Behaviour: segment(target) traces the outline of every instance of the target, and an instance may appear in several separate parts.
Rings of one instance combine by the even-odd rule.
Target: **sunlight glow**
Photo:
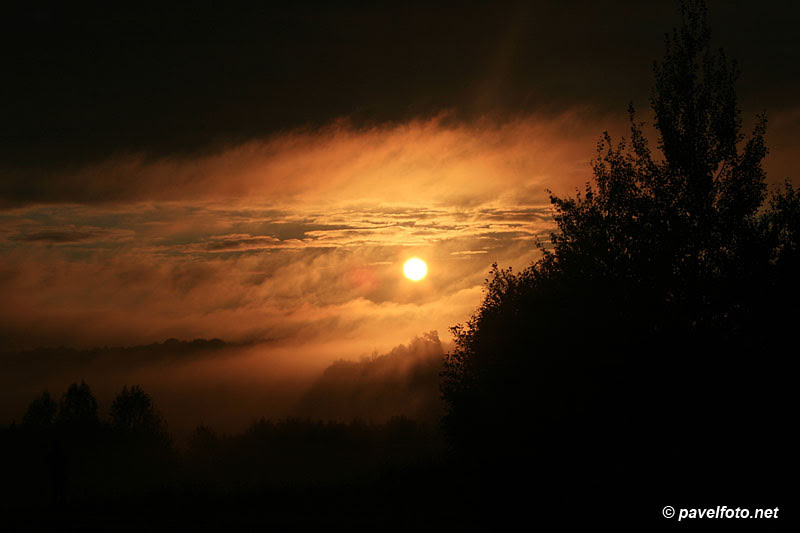
[[[404,274],[407,278],[413,281],[418,281],[424,278],[427,273],[427,264],[422,260],[415,257],[406,261],[403,268]]]

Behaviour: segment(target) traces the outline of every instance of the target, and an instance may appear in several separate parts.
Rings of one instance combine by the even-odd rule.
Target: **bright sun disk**
[[[422,260],[415,257],[406,261],[403,268],[404,274],[407,278],[413,281],[418,281],[425,277],[427,273],[427,264]]]

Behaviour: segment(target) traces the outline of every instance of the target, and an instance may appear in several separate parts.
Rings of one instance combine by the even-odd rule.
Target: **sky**
[[[592,178],[590,164],[602,131],[625,136],[628,102],[648,121],[653,61],[662,53],[663,35],[678,22],[675,2],[532,1],[512,3],[295,3],[280,8],[198,4],[189,10],[160,5],[108,6],[98,9],[21,4],[5,9],[0,34],[5,81],[0,88],[0,335],[4,352],[63,346],[79,349],[149,345],[171,339],[217,338],[249,348],[232,375],[320,372],[336,361],[391,351],[428,331],[437,331],[446,350],[450,327],[466,320],[481,301],[482,284],[493,262],[520,270],[539,257],[535,245],[552,231],[548,191],[566,196]],[[742,72],[738,88],[746,128],[762,110],[769,116],[766,167],[770,184],[795,178],[800,128],[797,9],[792,2],[710,1],[714,41],[738,61]],[[417,283],[402,277],[402,262],[415,255],[428,262],[429,276]],[[27,365],[27,382],[36,389],[39,366]],[[119,383],[133,378],[121,371]]]

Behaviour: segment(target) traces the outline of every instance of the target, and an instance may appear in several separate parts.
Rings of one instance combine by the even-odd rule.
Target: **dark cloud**
[[[47,171],[35,168],[7,173],[0,167],[0,208],[45,203],[62,205],[50,218],[65,218],[81,204],[146,204],[157,217],[163,210],[176,210],[163,202],[207,201],[228,205],[232,219],[247,221],[246,211],[268,211],[282,205],[303,203],[321,214],[328,210],[322,206],[337,205],[369,214],[378,203],[411,206],[428,214],[443,206],[479,207],[498,195],[515,195],[526,204],[542,203],[545,185],[536,185],[543,176],[558,176],[561,181],[573,179],[580,160],[580,172],[584,174],[595,140],[604,127],[621,122],[621,115],[606,117],[580,108],[557,115],[525,115],[503,123],[487,119],[472,123],[450,123],[445,116],[365,128],[343,121],[312,131],[297,130],[192,157],[178,154],[155,158],[143,154],[125,153],[105,158],[78,169],[60,165]],[[292,217],[268,222],[304,223],[304,219]],[[513,188],[500,189],[509,177],[518,182]],[[189,215],[199,206],[186,205],[184,211]],[[277,231],[294,230],[290,226],[272,228]],[[241,233],[258,233],[253,227]]]
[[[25,231],[14,234],[9,237],[9,240],[24,243],[62,244],[79,243],[85,244],[96,243],[112,240],[128,239],[132,237],[132,232],[126,230],[120,229],[86,228],[74,228],[66,227],[62,229],[34,229],[31,231]]]
[[[353,226],[342,224],[321,224],[310,221],[303,221],[301,222],[277,222],[260,225],[261,232],[272,236],[281,241],[299,240],[307,237],[310,232],[321,232],[349,229]]]
[[[129,347],[100,347],[82,350],[66,347],[40,348],[2,354],[4,367],[9,373],[14,375],[14,381],[30,384],[36,380],[71,372],[87,372],[90,367],[94,366],[96,370],[105,370],[124,371],[147,365],[157,365],[196,360],[202,357],[209,357],[229,354],[231,348],[240,348],[242,344],[229,343],[218,339],[197,339],[190,341],[183,341],[176,339],[169,339],[163,342]]]
[[[86,241],[96,236],[97,233],[76,231],[66,231],[50,230],[12,236],[10,240],[26,242],[39,242],[60,243]]]
[[[253,236],[245,234],[243,235],[219,236],[213,237],[203,245],[206,250],[213,252],[233,251],[272,248],[281,241],[271,236]]]
[[[126,228],[114,227],[104,227],[76,224],[54,224],[51,215],[40,211],[36,214],[43,215],[43,219],[31,218],[16,218],[9,216],[4,220],[0,219],[0,250],[18,247],[41,245],[46,246],[61,245],[75,249],[82,249],[99,248],[123,244],[132,240],[135,236],[135,231]]]
[[[500,209],[483,209],[479,210],[479,216],[488,219],[532,221],[548,221],[552,219],[552,213],[550,207],[530,207],[528,208]]]
[[[7,169],[84,163],[120,152],[141,152],[154,156],[210,150],[298,127],[314,127],[344,116],[362,124],[406,120],[450,110],[454,119],[527,111],[556,111],[581,105],[610,109],[622,109],[629,99],[646,99],[651,85],[650,64],[661,52],[662,35],[676,22],[676,2],[611,2],[541,0],[524,2],[287,3],[244,8],[212,3],[193,3],[191,9],[169,3],[154,6],[106,4],[101,8],[83,8],[67,3],[53,5],[21,3],[4,9],[0,31],[5,81],[0,88],[0,160],[5,168],[3,196],[28,198],[36,185]],[[794,103],[798,87],[797,4],[789,1],[711,2],[712,21],[719,43],[726,45],[743,66],[742,91],[746,103],[776,111]]]

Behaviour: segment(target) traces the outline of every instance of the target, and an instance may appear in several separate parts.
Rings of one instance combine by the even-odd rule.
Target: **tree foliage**
[[[789,183],[766,204],[766,177],[764,171],[766,116],[759,114],[749,135],[744,135],[735,89],[739,68],[723,51],[712,48],[705,2],[693,0],[681,4],[681,25],[665,38],[666,55],[654,64],[655,84],[651,102],[657,139],[655,151],[630,105],[630,137],[615,144],[607,132],[600,140],[591,183],[573,197],[551,197],[555,227],[548,245],[541,244],[542,258],[518,274],[495,266],[486,282],[484,301],[466,324],[454,326],[455,349],[446,356],[442,392],[449,408],[443,424],[453,449],[474,461],[510,456],[539,465],[626,465],[633,472],[637,460],[663,446],[686,460],[698,457],[700,448],[674,442],[689,437],[712,448],[735,436],[718,420],[771,409],[767,419],[787,409],[780,401],[787,388],[772,373],[787,362],[779,343],[788,339],[780,303],[797,296],[798,223],[800,211],[799,195]],[[664,417],[717,417],[705,425],[691,422],[670,437],[658,427]],[[630,445],[645,439],[660,443],[651,448]],[[758,445],[776,446],[768,433]]]
[[[97,426],[99,423],[97,402],[91,392],[89,386],[82,380],[80,384],[76,383],[71,384],[62,397],[59,406],[58,414],[55,420],[60,424],[67,426],[82,427],[86,427]]]
[[[139,386],[135,385],[130,387],[124,386],[122,390],[113,400],[110,411],[111,428],[124,432],[155,435],[160,434],[165,430],[163,419],[150,398]]]
[[[58,409],[57,404],[48,391],[43,391],[41,395],[36,398],[32,401],[23,417],[22,422],[23,426],[38,429],[44,429],[50,427],[56,416]]]

